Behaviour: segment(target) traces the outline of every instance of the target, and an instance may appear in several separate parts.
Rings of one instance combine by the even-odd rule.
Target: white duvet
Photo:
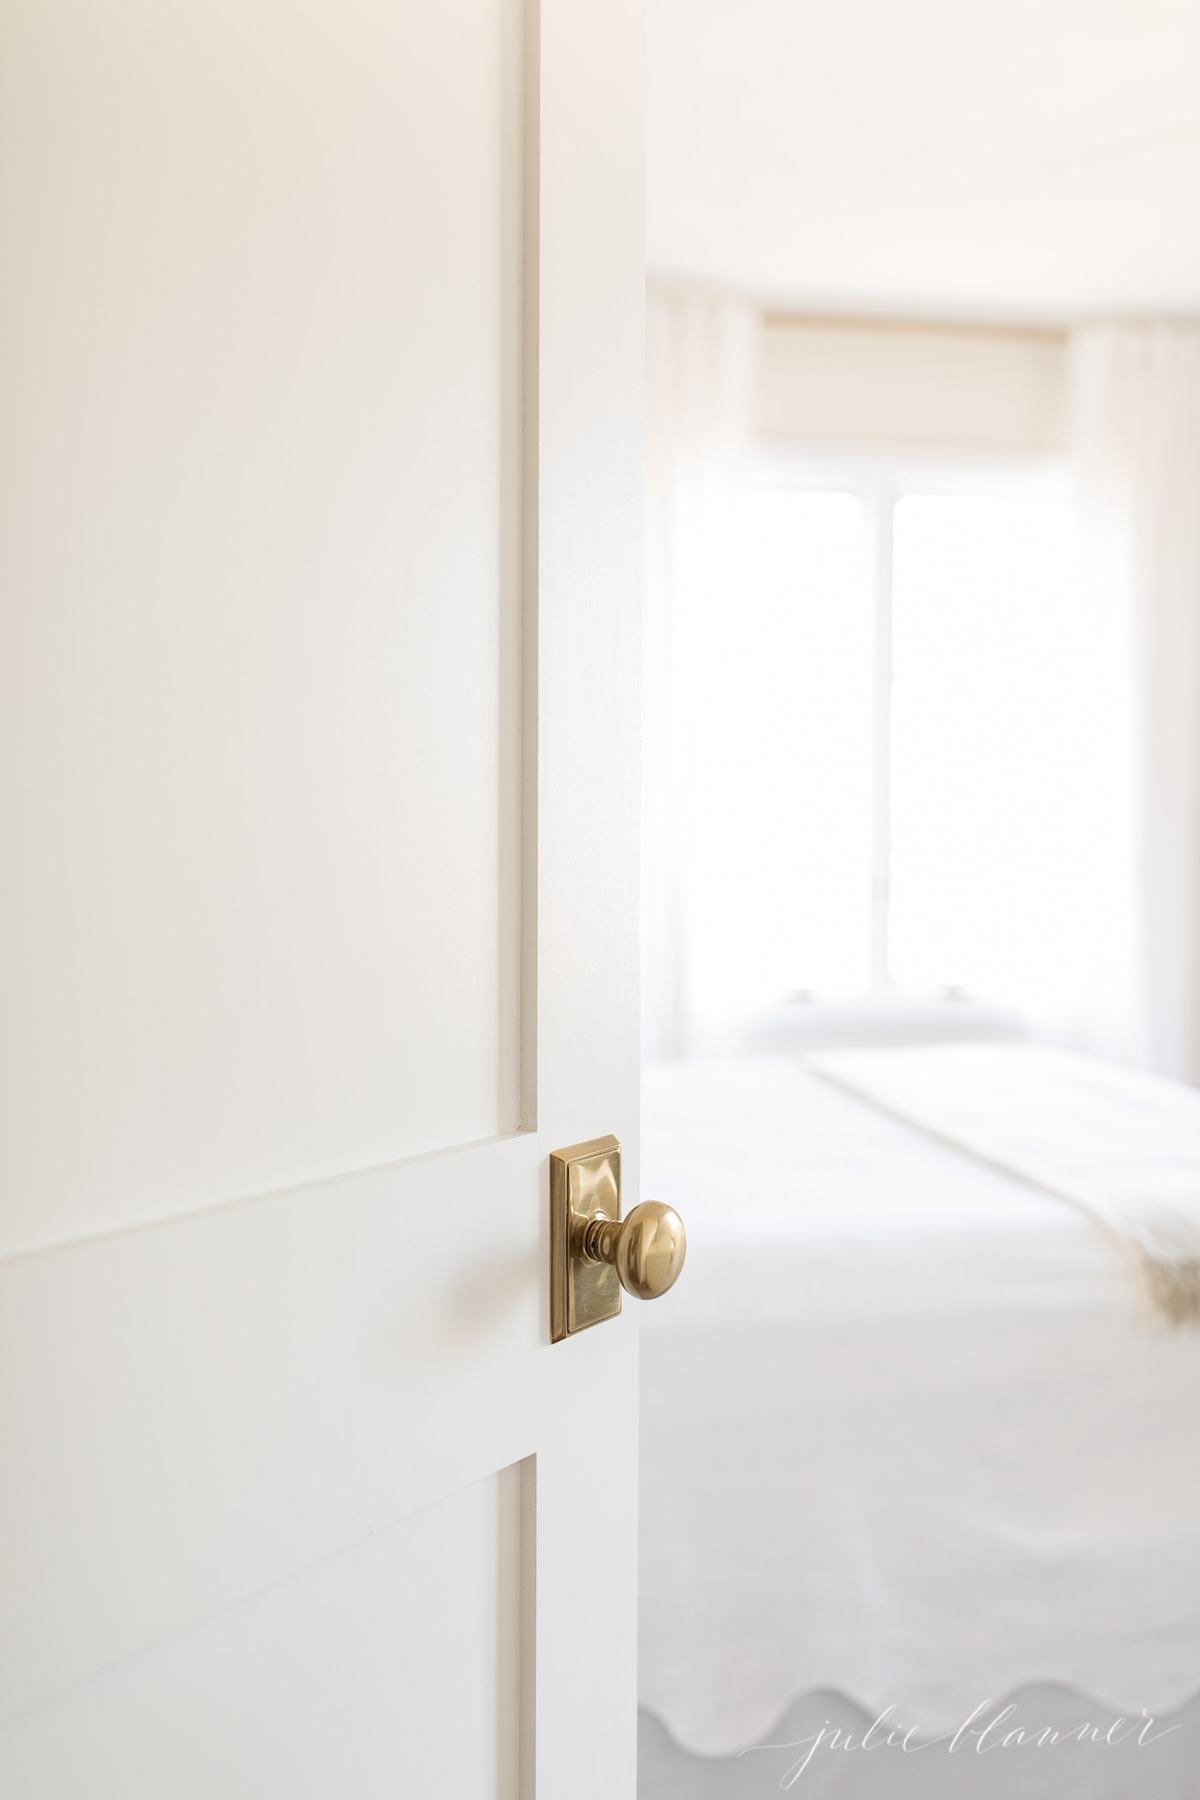
[[[809,1066],[846,1090],[918,1129],[1034,1186],[1050,1198],[1081,1208],[1108,1232],[1129,1263],[1148,1310],[1169,1325],[1200,1325],[1200,1093],[1174,1082],[1120,1068],[1071,1052],[1007,1044],[981,1044],[894,1052],[862,1051],[813,1059]]]
[[[653,1072],[644,1091],[642,1192],[677,1203],[689,1226],[689,1266],[675,1291],[643,1312],[642,1700],[690,1750],[718,1754],[766,1739],[794,1697],[825,1687],[932,1732],[1031,1681],[1059,1682],[1123,1710],[1165,1712],[1200,1690],[1200,1334],[1147,1330],[1111,1235],[1081,1210],[885,1114],[784,1059]]]

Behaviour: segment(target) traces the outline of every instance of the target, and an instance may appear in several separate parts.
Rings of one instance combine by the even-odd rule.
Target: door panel
[[[517,1128],[518,1000],[522,18],[517,0],[280,8],[266,0],[163,8],[146,0],[18,4],[7,11],[3,72],[6,294],[6,558],[11,591],[0,655],[6,862],[12,874],[1,946],[9,1055],[0,1090],[34,1100],[5,1112],[1,1251],[25,1249]]]
[[[521,1470],[513,1467],[442,1500],[386,1532],[174,1637],[160,1652],[136,1655],[72,1691],[55,1707],[33,1709],[0,1740],[0,1792],[123,1800],[132,1791],[186,1800],[260,1800],[272,1787],[278,1744],[293,1745],[287,1800],[324,1800],[343,1793],[370,1800],[453,1792],[467,1800],[515,1800],[518,1792]],[[414,1613],[424,1621],[420,1633],[410,1628]]]
[[[539,1441],[528,1361],[542,1342],[538,1183],[532,1138],[518,1137],[206,1212],[155,1228],[116,1233],[0,1266],[0,1414],[4,1421],[4,1480],[0,1487],[1,1589],[15,1630],[0,1636],[0,1712],[39,1701],[97,1668],[397,1522],[409,1512],[523,1458]],[[524,1189],[520,1218],[496,1202]]]
[[[456,1792],[631,1800],[634,1775],[636,1318],[549,1345],[548,1153],[608,1130],[623,1139],[627,1206],[637,1199],[636,747],[642,295],[640,20],[636,0],[450,0],[434,4],[16,0],[2,64],[5,391],[1,408],[3,659],[0,1338],[0,1760],[25,1800],[98,1795]],[[466,1686],[453,1726],[448,1656]]]

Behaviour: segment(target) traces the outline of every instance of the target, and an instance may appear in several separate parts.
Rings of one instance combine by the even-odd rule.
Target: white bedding
[[[888,1114],[1087,1213],[1109,1233],[1129,1265],[1145,1305],[1166,1324],[1200,1325],[1200,1093],[1175,1082],[1110,1065],[1088,1056],[1051,1048],[981,1043],[892,1052],[860,1051],[816,1058],[808,1064],[822,1076]]]
[[[676,1291],[643,1313],[642,1701],[688,1748],[715,1755],[763,1740],[797,1696],[833,1687],[872,1712],[893,1705],[909,1724],[936,1731],[1029,1681],[1056,1681],[1125,1710],[1170,1711],[1200,1689],[1200,1335],[1149,1332],[1136,1314],[1127,1271],[1106,1234],[1084,1214],[834,1090],[789,1059],[653,1071],[644,1098],[642,1192],[678,1203],[689,1227],[689,1266]]]

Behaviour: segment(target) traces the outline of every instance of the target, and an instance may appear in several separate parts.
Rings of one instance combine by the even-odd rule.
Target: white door
[[[624,1142],[626,1207],[636,1198],[635,757],[642,276],[641,45],[633,0],[6,0],[0,64],[3,260],[0,1067],[0,1795],[10,1800],[379,1800],[444,1795],[624,1800],[634,1787],[636,1327],[633,1311],[564,1342],[549,1342],[548,1152],[611,1131]]]

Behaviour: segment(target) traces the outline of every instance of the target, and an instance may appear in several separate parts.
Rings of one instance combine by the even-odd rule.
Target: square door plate
[[[620,1220],[620,1145],[614,1136],[605,1136],[550,1153],[551,1253],[551,1336],[553,1343],[621,1312],[621,1289],[615,1269],[606,1264],[588,1261],[574,1252],[573,1237],[579,1222],[601,1213],[612,1220]]]

